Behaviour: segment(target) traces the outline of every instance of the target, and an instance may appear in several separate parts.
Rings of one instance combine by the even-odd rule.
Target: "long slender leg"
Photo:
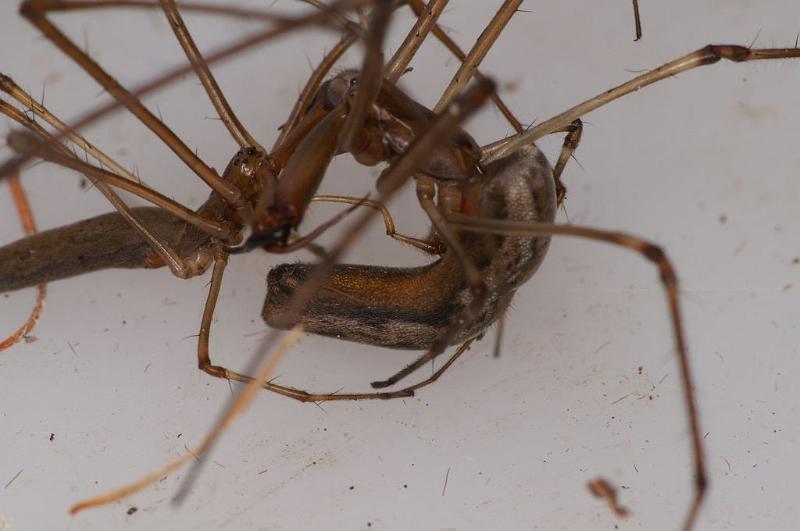
[[[356,204],[377,210],[381,213],[386,230],[387,236],[412,246],[430,255],[439,255],[443,252],[441,246],[432,243],[428,241],[416,238],[397,232],[393,218],[387,208],[381,202],[346,196],[324,195],[318,195],[311,199],[315,202],[329,202],[356,205]]]
[[[243,38],[208,55],[206,61],[208,65],[230,58],[243,51],[270,40],[279,37],[299,28],[317,24],[326,24],[330,17],[340,12],[369,2],[369,0],[336,0],[320,11],[293,18],[269,16],[264,13],[230,7],[193,5],[193,10],[240,16],[248,15],[253,17],[273,20],[277,22],[275,26]],[[110,0],[99,4],[70,3],[66,0],[29,0],[20,7],[26,10],[43,9],[42,5],[52,11],[74,10],[95,7],[125,6],[146,7],[157,6],[143,1],[136,3]],[[173,69],[134,88],[125,99],[141,97],[167,85],[193,70],[191,65]],[[69,131],[75,131],[90,124],[121,106],[122,102],[114,101],[98,107],[79,118],[70,126]],[[28,153],[15,156],[0,165],[0,178],[6,177],[14,173],[25,163],[35,157],[35,153]],[[240,203],[235,190],[230,198],[231,205]],[[65,131],[55,136],[58,142],[66,136]]]
[[[513,235],[561,235],[578,237],[601,241],[620,246],[638,253],[658,267],[666,295],[669,308],[673,334],[678,357],[691,436],[694,462],[694,476],[695,494],[689,510],[685,519],[683,528],[687,530],[693,527],[707,488],[707,478],[704,460],[704,452],[694,391],[694,386],[689,361],[679,302],[678,280],[671,263],[661,248],[647,241],[628,234],[570,225],[540,224],[476,218],[453,213],[448,221],[453,227],[483,233]]]
[[[399,382],[424,365],[437,357],[444,352],[444,346],[440,344],[436,344],[430,349],[411,363],[385,380],[380,380],[371,382],[371,386],[377,389],[389,387]]]
[[[346,122],[340,135],[340,148],[345,151],[351,151],[358,133],[361,129],[366,119],[368,112],[378,95],[383,77],[383,43],[393,9],[393,0],[377,0],[376,4],[371,13],[369,26],[365,38],[366,49],[362,66],[358,79],[358,87],[355,98],[350,109]]]
[[[202,273],[196,266],[196,263],[185,260],[159,235],[147,228],[117,194],[105,183],[90,174],[85,175],[92,183],[109,201],[125,220],[129,223],[163,260],[177,277],[184,278]],[[67,127],[61,120],[32,98],[8,77],[0,74],[0,90],[4,91],[36,115],[40,117],[59,131],[64,131]],[[132,185],[142,186],[135,182],[135,177],[114,160],[76,133],[71,133],[66,138],[121,176],[131,181]],[[49,133],[43,128],[13,107],[0,100],[0,113],[5,114],[30,130],[52,146],[57,146]],[[60,149],[63,156],[72,157],[71,153],[65,149]]]
[[[523,0],[506,0],[481,34],[440,98],[434,109],[435,113],[441,111],[458,94],[462,91],[472,77],[475,71],[520,5]]]
[[[36,223],[25,192],[20,179],[18,175],[8,180],[17,211],[24,231],[27,236],[37,232]],[[42,283],[37,286],[37,297],[33,308],[26,321],[12,334],[0,342],[0,352],[17,343],[20,339],[28,335],[35,326],[41,314],[43,308],[46,295],[46,284]]]
[[[26,92],[8,76],[0,73],[0,89],[10,96],[26,109],[52,126],[60,132],[65,132],[68,128],[66,124]],[[133,182],[139,182],[138,178],[125,168],[99,149],[90,143],[82,136],[74,132],[66,132],[66,139],[75,144],[89,155],[98,160],[104,165],[120,176],[124,177]]]
[[[672,77],[682,72],[698,67],[712,64],[724,59],[736,62],[775,59],[800,58],[800,48],[774,48],[756,49],[735,45],[709,45],[672,61],[585,101],[531,128],[526,132],[484,147],[484,156],[481,162],[485,164],[503,157],[523,146],[534,142],[541,137],[566,127],[573,121],[600,107],[625,95],[636,91],[660,80]]]
[[[180,14],[174,0],[161,0],[162,6],[176,37],[186,54],[220,118],[236,142],[242,147],[256,147],[262,151],[266,152],[262,146],[254,139],[240,121],[230,106],[193,39]]]
[[[313,401],[318,402],[322,401],[345,400],[380,399],[389,399],[413,396],[416,390],[429,385],[438,380],[453,364],[462,354],[468,350],[473,340],[468,340],[459,347],[442,366],[438,369],[429,377],[412,385],[396,391],[353,394],[308,394],[302,398],[296,396],[284,395],[303,401]],[[296,394],[297,390],[291,389]],[[275,390],[269,388],[265,386],[266,389]]]
[[[409,33],[404,41],[386,65],[384,74],[387,79],[394,82],[398,80],[419,48],[426,38],[428,34],[434,27],[439,16],[446,6],[449,0],[432,0],[421,12],[417,13],[417,21]]]
[[[461,49],[439,25],[435,24],[432,31],[434,35],[459,61],[464,62],[467,58],[466,54]],[[494,104],[516,132],[520,133],[524,132],[524,128],[522,124],[514,115],[497,93],[493,93],[491,97]],[[420,17],[425,6],[421,0],[405,0],[418,17]],[[487,79],[476,67],[472,72],[473,77],[478,81]]]
[[[215,170],[207,165],[168,127],[143,105],[141,101],[120,84],[86,53],[49,21],[46,16],[50,9],[48,5],[30,1],[21,6],[20,13],[60,49],[74,60],[121,104],[151,130],[193,171],[230,204],[237,207],[243,205],[241,194],[234,186],[222,180]]]
[[[27,153],[33,153],[37,156],[49,161],[71,169],[112,186],[118,187],[169,211],[177,217],[195,226],[206,233],[223,240],[229,237],[231,233],[231,227],[229,222],[217,222],[204,218],[193,211],[157,192],[143,185],[132,182],[114,173],[82,161],[70,153],[64,153],[56,142],[56,136],[42,137],[35,134],[16,132],[9,135],[9,142],[18,152]],[[0,104],[0,112],[11,116],[4,107]]]
[[[279,149],[298,124],[305,111],[309,106],[327,74],[344,53],[356,42],[357,36],[355,32],[348,32],[323,58],[320,64],[316,67],[307,81],[281,131],[273,146],[271,156]]]

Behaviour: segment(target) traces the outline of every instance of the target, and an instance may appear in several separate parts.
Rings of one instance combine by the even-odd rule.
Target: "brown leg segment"
[[[36,234],[37,230],[36,225],[31,208],[19,176],[14,176],[8,181],[19,217],[24,231],[26,235]],[[35,304],[28,318],[23,325],[18,328],[14,333],[0,342],[0,352],[16,344],[22,338],[29,334],[36,324],[42,312],[46,295],[46,284],[39,284],[37,287],[37,296]]]
[[[218,85],[205,60],[197,48],[179,12],[174,0],[161,0],[161,4],[178,41],[184,50],[187,56],[219,116],[234,139],[242,147],[256,147],[262,151],[266,152],[262,146],[254,139],[238,119]]]
[[[481,34],[447,87],[434,108],[434,112],[439,112],[452,101],[455,96],[461,92],[473,76],[473,74],[490,49],[522,2],[522,0],[506,0]]]
[[[387,236],[412,246],[430,255],[440,255],[443,251],[442,247],[433,243],[397,232],[393,218],[387,208],[380,202],[347,196],[319,195],[311,199],[315,202],[326,202],[341,203],[353,205],[358,205],[374,209],[380,212],[382,216],[386,230]]]
[[[632,0],[634,17],[635,29],[635,41],[641,40],[642,36],[642,29],[640,15],[638,0]]]
[[[42,138],[39,134],[21,133],[14,133],[10,141],[16,144],[15,148],[24,153],[32,153],[41,158],[86,175],[90,178],[127,191],[160,207],[209,234],[223,240],[229,237],[231,229],[228,222],[217,222],[204,218],[191,210],[148,187],[131,181],[107,170],[95,166],[78,159],[64,148],[56,143],[55,136]],[[0,108],[0,112],[9,116],[6,108]]]
[[[467,55],[463,51],[437,23],[432,30],[434,35],[459,61],[463,62],[467,59]],[[524,128],[521,122],[516,118],[508,107],[496,93],[493,93],[491,97],[494,104],[517,133],[524,133]],[[422,0],[405,0],[418,17],[420,17],[425,6]],[[476,81],[485,81],[486,77],[476,68],[472,70],[472,75]]]
[[[272,148],[272,153],[278,150],[300,121],[305,111],[310,105],[314,97],[330,70],[341,57],[357,40],[357,35],[353,32],[349,32],[326,54],[321,62],[314,70],[306,83],[291,112]]]
[[[355,98],[349,111],[345,125],[340,134],[340,149],[351,152],[358,133],[364,125],[368,112],[378,95],[382,83],[384,63],[383,58],[383,43],[393,10],[393,0],[378,0],[370,15],[369,27],[365,36],[365,43],[366,49],[361,69],[358,78],[358,86]]]
[[[449,0],[432,0],[425,8],[416,13],[418,18],[414,26],[407,36],[403,43],[394,54],[387,64],[384,74],[386,78],[393,82],[397,82],[429,33],[434,27],[439,16],[447,5]]]
[[[580,142],[582,135],[583,127],[581,119],[575,119],[566,129],[566,135],[557,161],[553,169],[553,176],[555,181],[557,204],[559,207],[563,206],[567,191],[566,187],[561,180],[561,176],[568,160],[572,157]]]

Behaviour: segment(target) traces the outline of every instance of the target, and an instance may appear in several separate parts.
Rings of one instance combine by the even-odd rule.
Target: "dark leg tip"
[[[385,388],[390,386],[394,383],[393,382],[389,380],[386,380],[382,381],[375,381],[370,384],[372,388],[378,389]]]

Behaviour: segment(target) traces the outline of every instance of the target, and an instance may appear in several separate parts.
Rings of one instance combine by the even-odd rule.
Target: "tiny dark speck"
[[[55,435],[54,433],[50,433],[49,437],[49,441],[54,441]]]
[[[349,490],[354,490],[355,487],[351,485],[350,487],[349,485]]]
[[[127,515],[132,515],[138,511],[138,508],[134,506],[135,507],[131,507],[126,511]]]

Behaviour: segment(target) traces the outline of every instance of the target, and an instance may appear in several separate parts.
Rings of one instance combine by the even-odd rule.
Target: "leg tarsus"
[[[372,382],[371,385],[374,388],[383,388],[395,384],[416,370],[427,362],[432,360],[444,351],[444,347],[434,345],[430,350],[418,358],[412,363],[385,380]],[[449,366],[469,348],[474,339],[470,339],[463,343],[457,350],[448,360],[443,367],[438,370],[428,379],[408,387],[404,389],[417,389],[435,381]]]
[[[565,129],[566,134],[559,157],[553,169],[553,174],[556,187],[557,206],[562,206],[566,196],[567,190],[561,179],[562,174],[566,164],[573,155],[579,144],[582,136],[583,128],[581,119],[576,119],[568,126]]]

